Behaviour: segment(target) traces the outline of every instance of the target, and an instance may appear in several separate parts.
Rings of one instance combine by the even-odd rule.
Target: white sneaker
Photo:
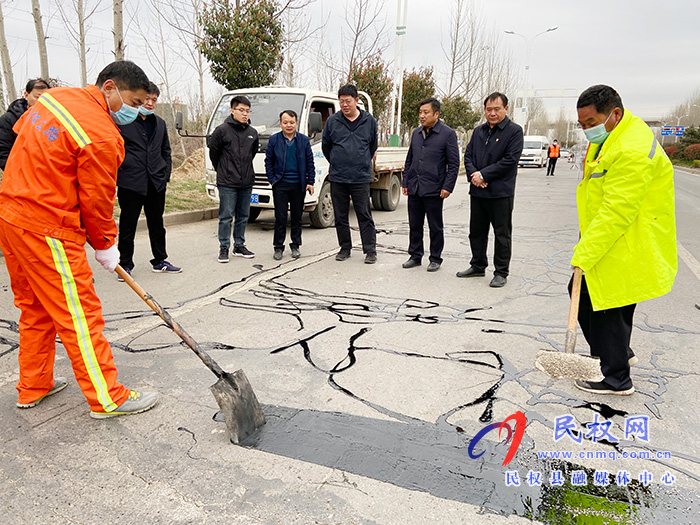
[[[54,386],[48,393],[34,401],[30,403],[21,403],[18,401],[16,405],[19,408],[31,408],[36,406],[42,402],[45,398],[63,390],[67,385],[67,379],[63,377],[54,377]]]
[[[158,393],[152,392],[138,392],[131,390],[128,399],[111,412],[96,412],[91,410],[90,417],[97,419],[103,419],[125,415],[129,415],[144,412],[154,407],[158,400]]]

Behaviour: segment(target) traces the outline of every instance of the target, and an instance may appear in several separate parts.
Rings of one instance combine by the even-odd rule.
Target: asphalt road
[[[226,370],[244,369],[267,415],[268,423],[246,446],[229,445],[209,387],[216,379],[128,287],[94,264],[95,278],[122,383],[132,388],[159,390],[162,402],[149,413],[110,420],[92,420],[60,343],[55,373],[69,378],[69,387],[31,410],[16,410],[18,317],[4,268],[0,274],[0,523],[246,524],[251,523],[405,524],[569,522],[576,516],[604,517],[612,523],[691,523],[699,517],[700,455],[693,393],[698,390],[699,278],[700,176],[677,173],[679,272],[672,293],[638,305],[632,344],[641,361],[631,374],[638,392],[626,398],[587,395],[565,380],[551,380],[532,366],[539,348],[562,349],[568,308],[569,260],[578,235],[574,196],[578,173],[562,163],[552,179],[541,169],[523,169],[519,174],[514,217],[514,247],[510,279],[503,289],[488,288],[489,278],[457,279],[454,274],[468,266],[468,186],[463,178],[445,205],[446,243],[443,266],[437,273],[402,269],[408,239],[405,200],[395,212],[375,212],[380,257],[376,265],[364,265],[356,229],[351,259],[336,263],[335,231],[304,228],[301,259],[272,260],[272,212],[265,212],[247,231],[247,244],[257,257],[219,264],[215,219],[168,228],[169,260],[185,269],[179,276],[151,273],[147,234],[138,233],[134,276]],[[497,430],[472,443],[485,426],[503,421],[520,410],[528,422],[514,460],[502,466],[510,445],[499,444]],[[560,418],[570,418],[573,436],[592,434],[578,443],[568,435],[555,440]],[[648,417],[648,438],[627,431],[629,418]],[[618,472],[628,472],[633,482],[624,488],[617,481]],[[593,433],[595,423],[609,423],[607,437]],[[552,453],[577,455],[571,458],[542,458]],[[585,341],[579,336],[577,351],[587,352]],[[567,482],[558,487],[556,471]]]

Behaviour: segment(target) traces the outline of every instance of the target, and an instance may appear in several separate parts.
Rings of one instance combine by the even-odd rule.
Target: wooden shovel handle
[[[576,340],[576,330],[579,306],[581,285],[583,271],[580,267],[575,267],[574,270],[570,305],[565,342],[565,352],[570,353],[574,352]]]
[[[147,303],[159,316],[195,353],[212,372],[219,378],[224,377],[224,372],[220,367],[198,344],[155,300],[152,296],[145,291],[119,264],[115,269],[116,273],[139,295],[143,301]]]

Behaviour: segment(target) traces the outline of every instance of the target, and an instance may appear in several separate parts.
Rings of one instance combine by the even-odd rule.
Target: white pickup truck
[[[216,127],[220,125],[230,113],[230,99],[236,95],[245,95],[251,102],[251,124],[259,133],[260,149],[253,162],[255,176],[249,221],[255,221],[263,209],[274,209],[272,190],[265,173],[264,159],[269,136],[280,131],[279,114],[286,109],[293,109],[299,116],[298,130],[310,136],[316,171],[315,191],[313,195],[306,194],[304,211],[309,212],[310,222],[314,227],[323,228],[334,225],[334,217],[330,191],[330,183],[326,180],[329,165],[321,150],[321,136],[327,118],[340,109],[336,94],[305,89],[277,86],[234,90],[224,93],[209,121],[206,135],[211,135]],[[371,185],[371,198],[374,209],[392,211],[397,208],[401,195],[401,180],[408,148],[404,147],[379,147],[373,163],[373,179]],[[218,192],[216,184],[216,173],[211,163],[207,147],[205,152],[206,191],[212,199],[218,201]],[[369,96],[361,92],[367,103],[368,112],[372,113],[372,105]]]

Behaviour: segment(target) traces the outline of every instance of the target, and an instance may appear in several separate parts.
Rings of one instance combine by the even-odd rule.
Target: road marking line
[[[685,264],[686,264],[700,281],[700,262],[694,258],[692,254],[679,243],[677,243],[677,248],[678,254]]]

